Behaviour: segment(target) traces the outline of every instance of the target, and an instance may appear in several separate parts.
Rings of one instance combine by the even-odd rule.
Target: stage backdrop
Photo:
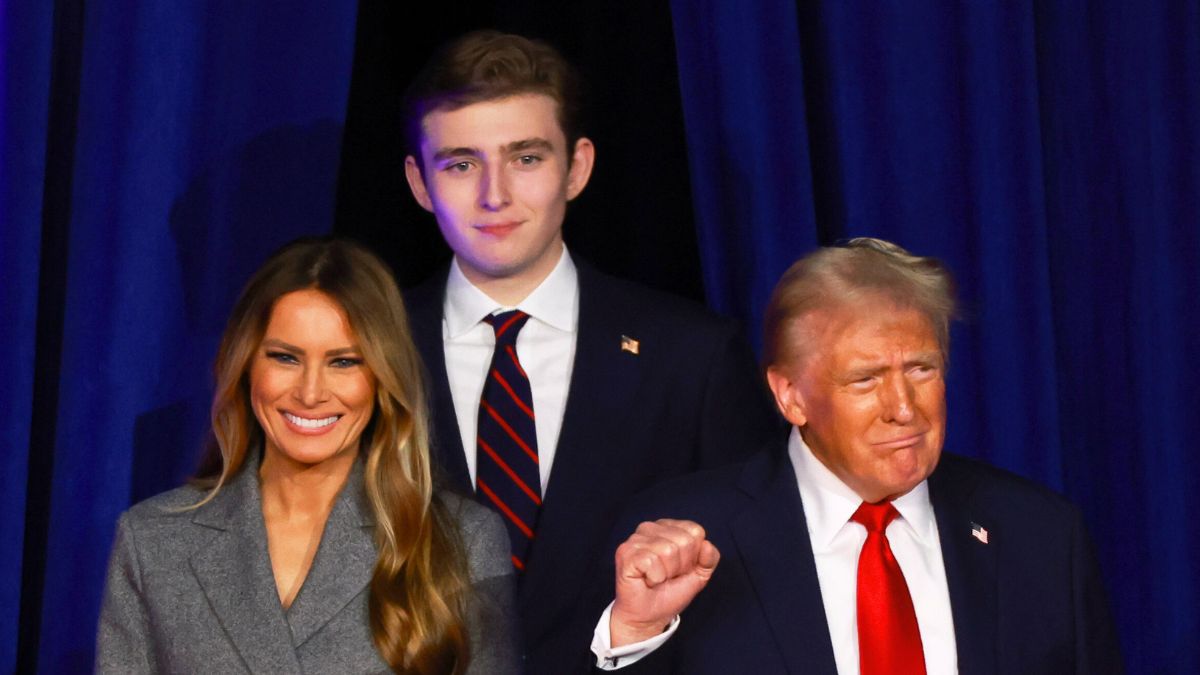
[[[1095,537],[1131,673],[1200,672],[1199,541],[1187,514],[1200,510],[1200,465],[1184,443],[1200,436],[1196,336],[1200,331],[1200,12],[1196,2],[1126,3],[1068,0],[1021,3],[674,0],[670,3],[465,2],[447,6],[433,25],[388,2],[363,0],[357,10],[342,3],[209,3],[185,8],[58,0],[0,5],[0,143],[0,343],[7,394],[0,416],[0,672],[72,672],[88,670],[103,573],[116,515],[136,499],[177,484],[194,464],[205,422],[215,340],[238,287],[269,250],[298,234],[323,232],[335,229],[370,242],[411,282],[444,257],[429,217],[412,207],[399,174],[398,94],[433,42],[469,27],[494,25],[551,39],[590,76],[598,178],[569,216],[568,237],[576,251],[609,270],[707,300],[717,310],[742,318],[755,339],[766,294],[787,264],[816,244],[859,235],[884,236],[917,252],[944,257],[959,277],[964,321],[953,331],[950,450],[983,458],[1055,487],[1079,503]]]

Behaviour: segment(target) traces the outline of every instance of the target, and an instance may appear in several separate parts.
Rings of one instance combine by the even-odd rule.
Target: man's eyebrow
[[[940,353],[936,351],[930,351],[928,352],[919,352],[912,355],[904,361],[906,366],[921,365],[937,366],[943,361]]]
[[[887,370],[888,366],[885,364],[875,363],[863,363],[847,369],[842,375],[849,380],[854,380],[876,375]]]
[[[482,154],[477,148],[469,147],[445,147],[439,149],[434,153],[433,158],[436,161],[441,161],[455,157],[470,156],[477,157]]]
[[[856,379],[876,375],[889,369],[890,365],[886,362],[869,360],[855,361],[844,371],[843,376],[849,379]],[[913,353],[902,362],[905,369],[915,366],[939,366],[941,362],[940,354],[936,351]]]
[[[547,139],[536,137],[534,138],[524,139],[510,143],[504,146],[504,150],[509,153],[530,150],[540,150],[549,151],[553,149],[552,145]]]

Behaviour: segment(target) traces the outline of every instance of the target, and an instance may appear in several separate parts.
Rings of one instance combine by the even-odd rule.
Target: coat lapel
[[[837,672],[810,541],[794,472],[783,448],[777,448],[774,453],[760,455],[745,468],[739,488],[753,501],[732,521],[733,535],[738,551],[770,627],[772,637],[790,672]]]
[[[944,454],[938,468],[929,480],[931,501],[935,511],[950,596],[957,649],[959,673],[994,674],[997,661],[998,582],[996,554],[1003,532],[997,532],[986,512],[972,499],[976,485],[968,473],[957,470],[958,458]]]
[[[377,556],[373,538],[373,523],[364,491],[362,462],[356,462],[354,471],[350,475],[329,516],[311,567],[300,591],[286,614],[286,618],[291,628],[293,644],[298,648],[325,625],[367,587],[370,582]]]
[[[443,311],[448,267],[428,281],[406,293],[405,297],[413,338],[426,368],[426,380],[430,396],[429,406],[433,416],[434,425],[431,431],[437,473],[435,477],[441,485],[466,495],[474,494],[466,461],[446,369],[443,335]]]
[[[635,355],[621,349],[622,331],[629,330],[616,305],[619,299],[608,297],[599,286],[598,272],[576,260],[580,287],[579,320],[575,356],[560,435],[537,527],[537,539],[532,547],[527,567],[519,582],[518,604],[523,617],[539,614],[538,600],[561,570],[555,569],[556,548],[570,546],[579,539],[579,532],[592,530],[590,523],[581,523],[580,519],[601,519],[606,515],[590,505],[588,493],[620,482],[622,444],[620,431],[635,397],[641,371],[641,360],[650,355]],[[536,634],[541,627],[528,627],[531,634]],[[542,540],[550,545],[538,547]],[[577,545],[590,546],[585,540]]]
[[[192,522],[219,531],[210,544],[199,551],[188,561],[221,625],[251,672],[300,672],[301,668],[279,598],[270,564],[256,473],[249,464],[205,506],[197,510]]]

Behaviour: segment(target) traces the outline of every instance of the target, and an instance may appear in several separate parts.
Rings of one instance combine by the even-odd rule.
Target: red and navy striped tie
[[[517,357],[515,346],[518,333],[529,318],[523,311],[513,310],[484,318],[494,329],[496,340],[494,352],[481,397],[477,437],[477,499],[503,515],[510,536],[512,561],[518,571],[522,571],[533,539],[541,503],[540,477],[534,412],[529,380]]]

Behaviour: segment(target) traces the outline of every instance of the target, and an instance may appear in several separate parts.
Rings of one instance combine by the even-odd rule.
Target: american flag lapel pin
[[[971,532],[972,536],[982,543],[987,545],[989,542],[989,538],[988,531],[982,526],[973,522],[971,524]]]
[[[621,351],[631,353],[629,354],[638,355],[639,353],[640,344],[638,340],[622,334],[620,344]]]

